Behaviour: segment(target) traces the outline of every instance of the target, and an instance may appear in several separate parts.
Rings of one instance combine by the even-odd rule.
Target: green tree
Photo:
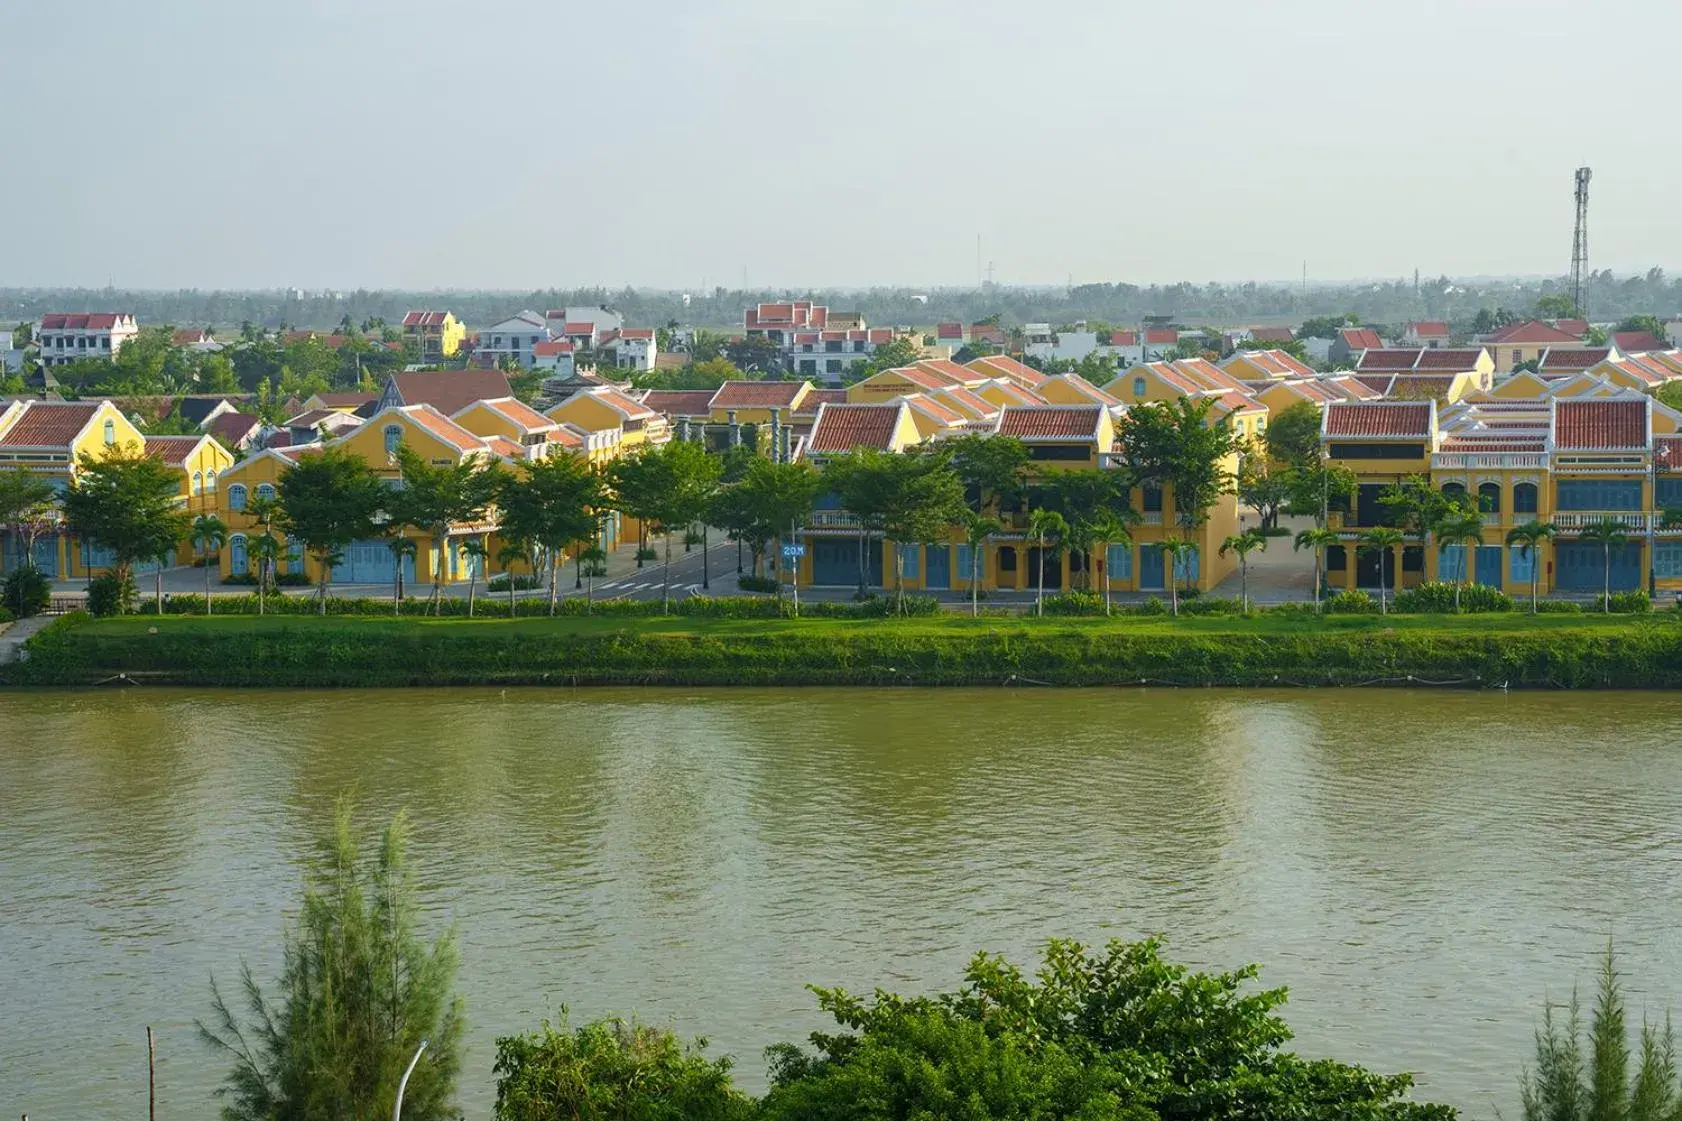
[[[224,1121],[376,1121],[391,1114],[399,1081],[423,1039],[428,1048],[407,1082],[402,1115],[409,1121],[440,1121],[458,1116],[453,1100],[464,1024],[460,999],[451,996],[458,959],[453,931],[428,944],[417,934],[421,908],[406,857],[408,824],[400,811],[384,831],[376,858],[365,860],[352,828],[352,806],[341,798],[332,827],[306,872],[302,909],[287,935],[277,998],[269,1000],[246,965],[240,969],[246,1016],[237,1015],[212,979],[212,1024],[198,1023],[203,1040],[233,1063],[222,1089]]]
[[[1314,555],[1314,602],[1318,606],[1321,600],[1321,594],[1324,583],[1323,576],[1325,551],[1339,543],[1340,538],[1336,532],[1325,528],[1304,529],[1296,534],[1293,544],[1293,551],[1312,550]]]
[[[418,551],[416,544],[412,539],[402,536],[396,536],[387,540],[387,548],[392,553],[394,574],[393,583],[393,603],[394,613],[401,613],[401,601],[404,597],[404,562],[413,560]]]
[[[1297,338],[1284,342],[1248,339],[1239,342],[1235,349],[1242,351],[1265,350],[1281,350],[1306,365],[1310,360],[1305,344]]]
[[[711,509],[723,519],[715,523],[728,530],[749,547],[754,575],[760,575],[761,560],[771,539],[784,539],[809,518],[815,504],[820,484],[818,472],[807,463],[780,463],[754,455],[738,483],[718,491]]]
[[[1063,515],[1055,510],[1041,508],[1031,511],[1026,528],[1026,535],[1037,543],[1038,565],[1035,593],[1035,616],[1042,616],[1045,569],[1048,554],[1059,548],[1069,534],[1069,525]]]
[[[467,561],[469,576],[468,605],[468,618],[474,617],[476,587],[480,570],[489,551],[483,534],[467,538],[462,544],[461,551]]]
[[[737,368],[758,373],[762,376],[775,373],[781,369],[781,352],[778,347],[763,335],[749,335],[727,342],[723,348],[724,356]]]
[[[1240,502],[1256,511],[1262,531],[1273,530],[1277,525],[1280,512],[1290,500],[1292,491],[1292,469],[1273,466],[1268,463],[1265,455],[1252,452],[1242,456],[1236,491]]]
[[[844,381],[854,383],[869,377],[884,370],[909,366],[924,357],[918,340],[914,337],[901,335],[894,338],[888,343],[881,345],[863,362],[853,364],[848,370]]]
[[[1627,531],[1616,519],[1608,517],[1578,529],[1577,537],[1580,541],[1602,545],[1604,561],[1603,598],[1602,604],[1604,612],[1610,613],[1610,586],[1611,552],[1614,547],[1621,547],[1627,544],[1629,539]]]
[[[280,475],[278,482],[279,526],[314,556],[318,567],[318,612],[325,615],[327,594],[334,564],[340,562],[345,546],[376,534],[376,518],[382,513],[390,493],[370,466],[362,458],[349,450],[329,446],[318,454],[303,456]]]
[[[1637,332],[1645,332],[1662,342],[1667,338],[1663,323],[1655,316],[1648,314],[1639,314],[1625,317],[1615,327],[1616,333]]]
[[[1326,461],[1315,461],[1288,467],[1285,473],[1289,496],[1283,511],[1291,516],[1312,516],[1320,527],[1325,527],[1330,509],[1344,506],[1357,493],[1358,481],[1353,472],[1343,465]]]
[[[136,561],[159,558],[160,569],[156,579],[155,595],[159,614],[162,606],[161,565],[187,534],[190,518],[177,504],[180,478],[173,469],[137,448],[111,448],[100,459],[83,454],[77,474],[61,499],[64,520],[76,536],[112,553],[112,571],[121,586],[128,587]]]
[[[582,457],[556,454],[528,463],[523,475],[501,475],[498,501],[501,513],[501,532],[507,540],[537,545],[546,559],[549,615],[554,615],[557,607],[559,567],[568,546],[581,547],[593,539],[608,500],[600,474]]]
[[[498,566],[502,568],[508,582],[507,587],[511,620],[516,617],[516,581],[513,566],[516,561],[528,561],[530,556],[529,549],[525,543],[517,541],[508,541],[497,550],[496,559]],[[507,533],[506,523],[501,532]]]
[[[886,496],[887,471],[882,462],[893,454],[870,448],[860,448],[830,458],[822,470],[822,480],[825,487],[839,499],[844,509],[856,519],[858,527],[858,596],[863,597],[867,590],[867,571],[870,538],[881,535]]]
[[[1544,319],[1558,319],[1579,318],[1580,312],[1571,296],[1566,294],[1544,294],[1537,299],[1535,307],[1536,317]]]
[[[227,526],[214,515],[202,514],[193,519],[191,526],[191,540],[198,554],[204,577],[206,615],[212,614],[211,572],[227,537]]]
[[[1249,607],[1247,587],[1247,577],[1248,555],[1256,550],[1265,550],[1268,539],[1258,530],[1248,530],[1238,534],[1230,535],[1224,539],[1219,549],[1220,555],[1224,556],[1230,553],[1237,556],[1240,565],[1241,585],[1241,608],[1244,614],[1248,615]]]
[[[483,522],[499,491],[502,472],[475,459],[440,465],[431,464],[405,444],[398,444],[396,457],[403,481],[402,488],[393,494],[386,505],[393,525],[412,526],[428,534],[433,544],[431,611],[440,611],[450,533],[458,525]]]
[[[35,542],[53,527],[56,503],[56,491],[47,479],[25,468],[2,468],[0,472],[0,533],[11,533],[17,541],[22,564],[33,567]]]
[[[1455,608],[1458,613],[1461,600],[1461,589],[1469,585],[1473,576],[1475,549],[1483,543],[1484,526],[1480,515],[1470,510],[1456,510],[1437,520],[1431,529],[1440,547],[1460,547],[1463,560],[1461,578],[1455,585]]]
[[[880,478],[876,492],[880,502],[874,512],[885,538],[894,545],[895,598],[898,609],[904,611],[903,562],[903,545],[927,545],[942,538],[953,525],[961,523],[966,515],[963,486],[946,456],[939,453],[904,455],[881,453],[871,461]]]
[[[673,440],[663,445],[646,447],[632,456],[616,461],[609,470],[610,487],[618,508],[655,528],[664,537],[664,558],[662,568],[662,612],[670,611],[669,576],[672,533],[683,531],[707,512],[723,469],[720,460],[708,454],[698,443]]]
[[[1235,481],[1225,464],[1238,447],[1228,424],[1210,421],[1211,400],[1180,399],[1173,402],[1156,402],[1133,406],[1116,423],[1116,443],[1134,479],[1143,483],[1172,486],[1177,523],[1184,530],[1195,530],[1207,521],[1208,513],[1223,493],[1230,493]]]
[[[949,453],[952,466],[964,486],[966,500],[975,514],[983,514],[990,508],[1000,511],[1013,510],[1019,502],[1029,461],[1026,445],[1019,438],[970,434],[940,442],[940,447]]]
[[[588,1024],[574,1031],[545,1024],[541,1032],[498,1039],[495,1069],[498,1078],[495,1121],[746,1121],[753,1113],[753,1103],[731,1084],[731,1060],[704,1058],[705,1040],[686,1047],[669,1030],[613,1019]]]
[[[257,589],[260,616],[266,613],[266,594],[273,581],[273,574],[282,550],[279,540],[271,533],[265,531],[251,539],[248,548],[249,560],[258,564]]]
[[[1300,401],[1281,411],[1269,419],[1264,438],[1268,456],[1276,462],[1296,466],[1310,465],[1320,461],[1322,418],[1320,408],[1312,402]]]
[[[1198,547],[1195,541],[1185,538],[1169,536],[1163,539],[1159,544],[1163,558],[1168,567],[1167,581],[1170,593],[1171,614],[1178,617],[1180,573],[1186,568],[1185,559],[1196,554]]]
[[[972,616],[979,616],[980,584],[983,570],[982,557],[986,544],[994,534],[999,533],[1003,527],[999,519],[991,516],[971,513],[964,520],[965,539],[969,549],[970,561],[969,584],[972,612]]]
[[[1510,548],[1515,548],[1524,556],[1533,560],[1531,587],[1531,613],[1536,615],[1541,577],[1539,546],[1547,542],[1551,542],[1557,534],[1557,528],[1552,524],[1533,519],[1508,531],[1505,540]]]
[[[1389,580],[1393,578],[1390,569],[1390,560],[1396,547],[1402,544],[1405,539],[1401,531],[1393,527],[1381,526],[1365,530],[1360,536],[1357,548],[1358,553],[1376,553],[1379,560],[1379,580],[1381,615],[1387,614]]]

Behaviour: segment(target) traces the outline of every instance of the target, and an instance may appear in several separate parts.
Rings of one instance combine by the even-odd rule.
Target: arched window
[[[245,510],[247,495],[247,487],[242,484],[233,484],[228,491],[228,505],[230,510],[241,511]]]
[[[248,570],[247,539],[245,534],[234,534],[229,537],[230,574],[236,576],[245,574]]]
[[[256,489],[256,495],[259,499],[272,500],[276,498],[276,489],[272,484],[266,483],[258,485]]]
[[[385,449],[388,455],[395,455],[396,451],[402,442],[402,429],[400,425],[393,424],[385,427],[383,432]]]
[[[1133,394],[1137,397],[1143,397],[1147,390],[1147,384],[1146,379],[1142,376],[1138,376],[1133,379]]]
[[[1480,511],[1488,513],[1498,513],[1501,509],[1501,488],[1498,483],[1488,482],[1479,485],[1478,492],[1478,502]]]
[[[1522,513],[1535,514],[1538,509],[1538,487],[1532,483],[1517,483],[1513,489],[1513,508],[1515,513]]]
[[[217,489],[217,473],[214,469],[205,473],[205,493],[215,493]]]
[[[202,472],[194,472],[192,478],[191,493],[197,495],[203,493],[203,477]]]
[[[1451,501],[1463,501],[1467,493],[1464,484],[1457,482],[1447,482],[1440,488],[1443,496]]]
[[[114,421],[108,419],[104,422],[103,429],[103,439],[106,446],[114,446],[116,441],[115,436],[115,428]]]

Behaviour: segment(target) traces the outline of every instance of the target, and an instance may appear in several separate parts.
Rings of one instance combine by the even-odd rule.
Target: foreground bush
[[[308,576],[301,572],[285,572],[269,575],[269,587],[309,587],[313,584]],[[221,579],[223,586],[246,586],[255,587],[258,581],[255,573],[235,573]]]
[[[792,597],[773,599],[760,596],[707,597],[693,596],[673,600],[667,612],[658,600],[588,600],[574,597],[557,601],[555,617],[653,618],[663,616],[751,619],[787,618],[794,612]],[[884,618],[900,614],[917,618],[940,614],[940,602],[932,596],[906,596],[899,606],[891,596],[874,595],[851,602],[811,601],[801,603],[800,615],[815,618]],[[328,598],[326,606],[328,616],[355,616],[466,617],[469,608],[466,600],[446,596],[435,605],[424,598],[404,598],[395,610],[391,598]],[[315,597],[271,596],[260,604],[257,596],[215,596],[214,615],[258,615],[260,606],[269,615],[313,616],[320,613]],[[204,615],[204,596],[170,594],[164,601],[164,615]],[[473,616],[484,618],[509,618],[510,612],[508,600],[487,595],[476,599]],[[516,617],[544,617],[550,615],[547,599],[517,599],[514,605]],[[149,599],[137,605],[140,614],[155,614],[155,604]]]
[[[738,589],[744,592],[759,593],[774,593],[780,590],[781,584],[776,578],[743,573],[736,578]]]
[[[133,578],[121,579],[115,574],[107,572],[93,578],[88,585],[87,600],[88,611],[98,618],[128,613],[132,610],[137,594]]]
[[[1095,593],[1082,591],[1072,591],[1045,596],[1041,606],[1045,615],[1066,616],[1094,616],[1105,614],[1103,597]]]
[[[1513,600],[1499,589],[1479,584],[1464,585],[1434,580],[1397,593],[1391,603],[1391,610],[1401,613],[1472,613],[1505,612],[1515,609]]]
[[[671,1031],[610,1018],[570,1031],[545,1024],[541,1032],[498,1039],[495,1072],[498,1080],[495,1121],[586,1121],[590,1119],[622,1119],[626,1121],[732,1121],[752,1116],[752,1101],[731,1084],[731,1060],[703,1058],[704,1041],[685,1048]]]
[[[0,585],[0,611],[6,611],[11,618],[23,618],[38,614],[47,609],[51,600],[51,585],[43,573],[31,563],[18,568],[8,574]]]
[[[1612,593],[1607,602],[1608,609],[1611,613],[1632,614],[1644,614],[1652,612],[1652,601],[1646,592],[1635,590]]]
[[[509,584],[511,579],[515,590],[531,590],[546,586],[544,580],[539,576],[531,574],[515,574],[503,573],[491,577],[487,584],[488,591],[506,593],[509,589]]]
[[[1537,604],[1537,614],[1582,614],[1584,610],[1582,603],[1566,600],[1540,600]]]
[[[1324,602],[1324,611],[1329,614],[1372,614],[1378,612],[1378,603],[1367,591],[1358,589],[1341,591],[1327,598]]]

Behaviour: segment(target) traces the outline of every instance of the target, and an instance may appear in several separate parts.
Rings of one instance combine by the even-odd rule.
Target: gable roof
[[[1005,377],[1031,388],[1036,386],[1046,379],[1044,374],[1008,356],[1002,355],[992,355],[977,358],[966,364],[968,368],[992,377]]]
[[[213,438],[207,435],[186,436],[149,436],[144,439],[144,450],[148,456],[172,466],[182,467],[200,445],[207,441],[214,443]]]
[[[0,447],[67,449],[92,421],[104,402],[58,402],[27,400],[13,422],[0,435]]]
[[[248,440],[262,425],[261,417],[235,412],[225,412],[211,419],[206,431],[226,447],[238,447]]]
[[[765,408],[770,409],[790,409],[810,387],[806,381],[726,381],[716,390],[711,399],[711,409]]]
[[[1346,347],[1352,350],[1365,350],[1382,348],[1384,343],[1374,328],[1366,327],[1350,327],[1341,329],[1338,333],[1340,339]]]
[[[407,312],[402,322],[403,327],[442,327],[445,323],[446,317],[451,314],[447,311],[416,310]]]
[[[958,322],[944,322],[936,325],[936,339],[941,340],[952,340],[961,341],[964,335],[962,323]]]
[[[1005,407],[1001,413],[998,430],[999,435],[1032,440],[1096,440],[1104,411],[1103,406],[1013,405]]]
[[[717,391],[708,389],[694,390],[667,390],[656,389],[646,391],[641,398],[642,404],[668,417],[687,417],[706,416],[710,411],[712,399]]]
[[[1470,347],[1468,348],[1447,348],[1423,349],[1419,353],[1413,368],[1418,371],[1452,371],[1461,372],[1474,370],[1487,352],[1484,347]]]
[[[1093,384],[1078,374],[1071,373],[1050,376],[1039,388],[1042,394],[1046,386],[1053,383],[1066,386],[1082,397],[1094,403],[1109,406],[1122,404],[1121,400]]]
[[[547,431],[555,427],[555,422],[535,409],[514,397],[510,397],[472,402],[451,416],[452,420],[477,406],[488,409],[500,415],[526,432]]]
[[[1414,337],[1423,339],[1428,338],[1446,338],[1450,335],[1447,322],[1437,321],[1418,321],[1407,325]]]
[[[1638,330],[1613,333],[1612,340],[1617,348],[1627,354],[1667,350],[1668,344],[1648,331]]]
[[[1285,351],[1276,349],[1259,350],[1240,350],[1227,359],[1227,366],[1243,361],[1269,375],[1311,377],[1314,373],[1313,369]]]
[[[42,316],[40,323],[40,330],[111,330],[119,326],[134,326],[134,318],[133,313],[50,313]]]
[[[1646,448],[1649,437],[1648,399],[1604,399],[1556,398],[1552,400],[1554,441],[1555,449],[1610,450]]]
[[[1485,342],[1499,344],[1572,344],[1581,341],[1578,336],[1536,319],[1530,319],[1504,327],[1485,337]]]
[[[443,414],[434,405],[422,404],[395,406],[382,410],[370,419],[370,423],[395,414],[402,415],[419,427],[462,454],[487,449],[486,441]],[[357,433],[352,433],[340,438],[349,440]]]
[[[1334,437],[1429,439],[1433,427],[1435,403],[1367,402],[1333,402],[1326,406],[1323,422],[1323,435]]]
[[[1265,342],[1277,342],[1286,343],[1294,341],[1294,330],[1286,325],[1285,327],[1256,327],[1249,329],[1250,336],[1253,340]]]
[[[1137,330],[1117,330],[1111,332],[1108,337],[1108,345],[1112,347],[1130,347],[1139,345]]]
[[[455,371],[427,371],[390,374],[390,383],[395,385],[398,397],[404,405],[429,404],[445,416],[452,415],[474,401],[512,397],[512,392],[506,377],[501,371],[470,369]]]
[[[820,407],[825,403],[838,404],[846,403],[847,393],[846,389],[824,388],[813,388],[803,396],[793,410],[793,416],[814,416]]]
[[[1572,372],[1587,369],[1611,357],[1611,349],[1607,347],[1562,346],[1545,348],[1540,357],[1537,368],[1565,372]]]
[[[886,403],[852,404],[825,404],[820,407],[804,448],[807,452],[826,453],[844,453],[860,446],[889,451],[896,430],[906,407],[902,400]]]

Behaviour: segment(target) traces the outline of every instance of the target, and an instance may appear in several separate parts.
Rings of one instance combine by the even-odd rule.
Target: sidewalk
[[[0,627],[0,664],[6,664],[16,660],[18,653],[25,642],[53,621],[52,616],[36,615]]]

